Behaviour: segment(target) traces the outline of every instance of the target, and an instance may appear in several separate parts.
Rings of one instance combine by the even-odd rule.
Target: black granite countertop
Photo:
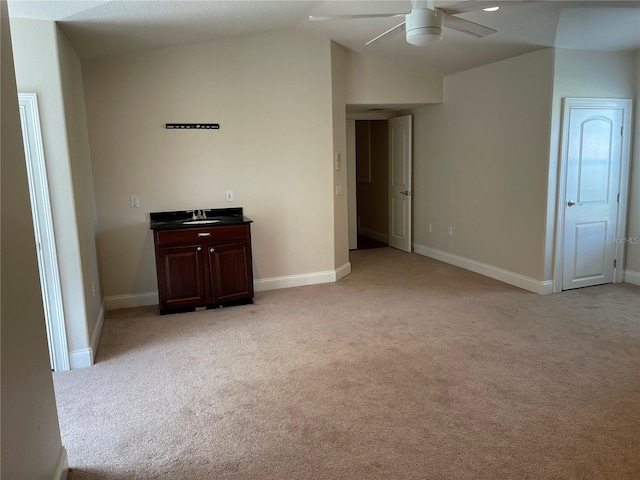
[[[194,210],[182,211],[150,212],[150,229],[155,230],[194,228],[222,226],[252,223],[252,220],[244,216],[242,207],[235,208],[213,209],[200,209],[195,211],[198,218],[194,219]],[[198,215],[201,211],[204,215]]]

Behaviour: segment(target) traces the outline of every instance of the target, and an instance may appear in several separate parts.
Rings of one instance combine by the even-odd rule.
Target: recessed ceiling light
[[[483,11],[490,12],[494,12],[498,10],[499,10],[500,7],[498,6],[494,6],[492,7],[488,7],[483,9]]]

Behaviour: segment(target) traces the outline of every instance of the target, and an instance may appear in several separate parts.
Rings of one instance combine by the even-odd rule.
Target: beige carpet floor
[[[158,317],[153,306],[107,312],[95,367],[53,374],[63,439],[71,465],[69,480],[186,479],[640,479],[640,288],[626,284],[593,287],[547,296],[536,295],[418,255],[384,248],[352,252],[353,273],[337,283],[258,293],[253,305]]]

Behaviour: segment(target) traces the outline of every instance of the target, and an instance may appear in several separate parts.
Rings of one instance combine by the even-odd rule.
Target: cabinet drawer
[[[249,225],[234,225],[230,226],[224,226],[201,228],[194,228],[171,230],[157,230],[154,232],[156,245],[161,246],[183,244],[216,244],[225,243],[229,241],[244,240],[249,239],[250,235],[249,230]]]

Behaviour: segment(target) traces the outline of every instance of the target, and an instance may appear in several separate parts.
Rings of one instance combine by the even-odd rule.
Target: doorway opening
[[[381,248],[388,245],[388,233],[389,227],[388,216],[389,166],[388,143],[388,120],[355,120],[355,137],[356,193],[357,203],[356,207],[357,223],[357,249]]]
[[[412,221],[411,207],[412,135],[412,116],[407,115],[380,119],[348,119],[347,126],[348,158],[352,159],[349,163],[349,250],[377,248],[389,246],[408,252],[412,251],[411,233]]]

